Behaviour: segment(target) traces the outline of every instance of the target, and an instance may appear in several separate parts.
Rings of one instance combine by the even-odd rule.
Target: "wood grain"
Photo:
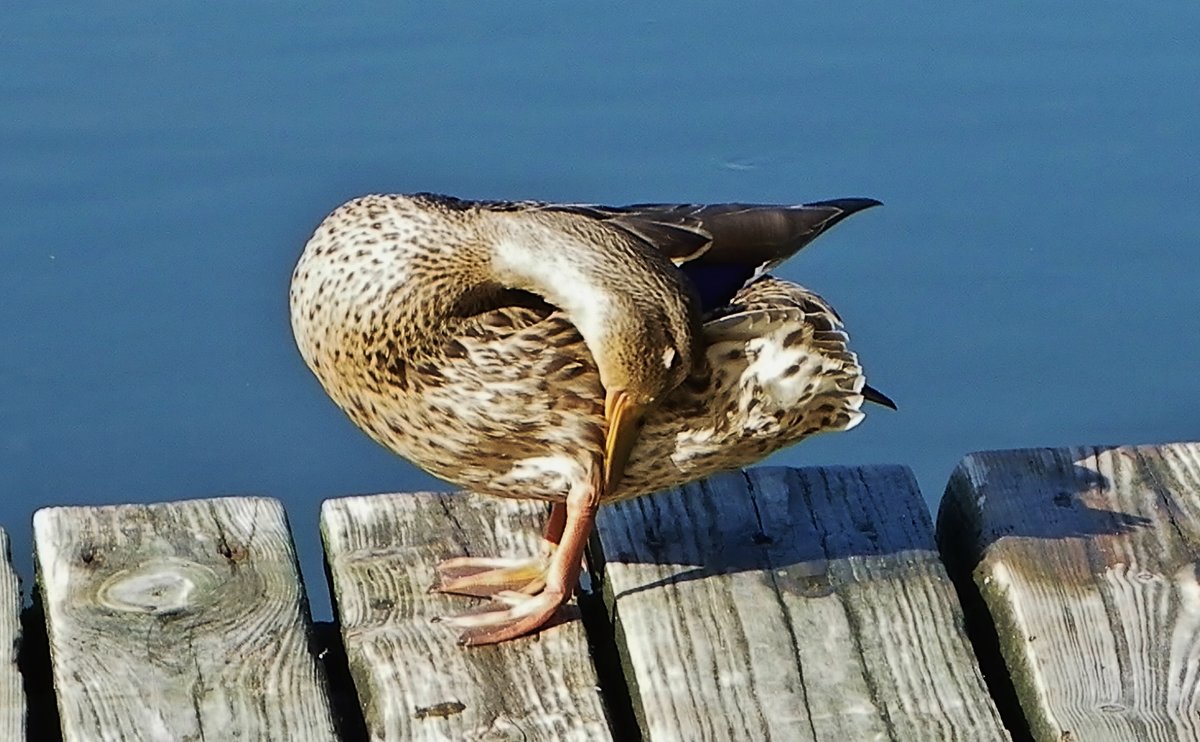
[[[576,619],[533,636],[490,647],[460,648],[451,630],[430,622],[433,617],[461,612],[482,602],[469,598],[427,593],[437,561],[457,555],[522,557],[538,554],[545,505],[468,495],[423,493],[340,498],[323,503],[321,525],[336,607],[350,667],[372,740],[600,740],[611,739],[581,623]]]
[[[19,581],[11,565],[10,543],[6,532],[0,528],[0,740],[18,742],[25,739],[26,723],[26,701],[18,664],[18,652],[21,641],[20,613],[22,604]]]
[[[939,535],[947,555],[972,573],[995,624],[1001,650],[1034,737],[1040,740],[1200,740],[1200,443],[1161,446],[1022,450],[969,454],[953,473],[939,517]]]
[[[44,606],[63,733],[65,740],[197,740],[240,739],[331,740],[336,738],[325,686],[309,647],[307,608],[283,509],[276,500],[249,497],[186,501],[161,504],[48,508],[34,514],[34,529],[40,592]]]
[[[929,517],[910,471],[902,467],[804,469],[760,468],[717,476],[710,480],[602,510],[599,521],[604,591],[613,618],[640,723],[648,740],[989,740],[1007,739],[963,632],[961,609],[935,549]]]

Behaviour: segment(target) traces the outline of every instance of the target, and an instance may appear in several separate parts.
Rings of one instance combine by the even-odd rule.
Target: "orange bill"
[[[640,432],[644,411],[643,406],[634,403],[623,390],[607,392],[605,403],[605,415],[608,425],[605,450],[605,492],[601,495],[602,499],[619,484],[630,455]]]

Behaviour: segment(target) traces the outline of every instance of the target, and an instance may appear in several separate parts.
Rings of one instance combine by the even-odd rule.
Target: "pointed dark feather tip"
[[[803,204],[807,207],[828,207],[835,208],[843,212],[838,219],[844,218],[856,213],[873,207],[882,205],[881,201],[871,198],[862,197],[860,198],[845,198],[814,202]]]
[[[831,207],[852,213],[876,206],[884,205],[882,201],[868,197],[849,197],[847,198],[842,198],[818,201],[804,204],[805,206],[814,207]]]
[[[871,402],[895,410],[899,410],[896,404],[891,398],[869,385],[865,385],[862,391],[864,399]]]

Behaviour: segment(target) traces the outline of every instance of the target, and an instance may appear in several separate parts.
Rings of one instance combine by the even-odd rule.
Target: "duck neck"
[[[596,362],[604,388],[620,387],[643,361],[633,357],[645,351],[662,355],[660,365],[671,367],[669,357],[663,354],[668,342],[681,344],[682,360],[689,366],[698,332],[698,309],[692,289],[664,253],[590,218],[562,212],[526,211],[518,219],[508,212],[487,212],[490,275],[498,284],[534,293],[563,311],[576,327]]]
[[[490,257],[490,271],[498,284],[536,294],[564,312],[577,328],[594,355],[611,324],[612,313],[627,301],[609,288],[611,282],[606,276],[619,276],[630,267],[620,265],[609,252],[587,248],[571,235],[565,235],[559,231],[541,228],[536,224],[513,223],[495,236]]]

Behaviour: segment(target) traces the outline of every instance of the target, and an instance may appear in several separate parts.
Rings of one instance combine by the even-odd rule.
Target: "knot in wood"
[[[170,615],[196,610],[212,602],[212,594],[221,581],[215,571],[204,565],[178,558],[164,558],[115,573],[99,586],[96,598],[98,603],[113,610],[161,615]]]

